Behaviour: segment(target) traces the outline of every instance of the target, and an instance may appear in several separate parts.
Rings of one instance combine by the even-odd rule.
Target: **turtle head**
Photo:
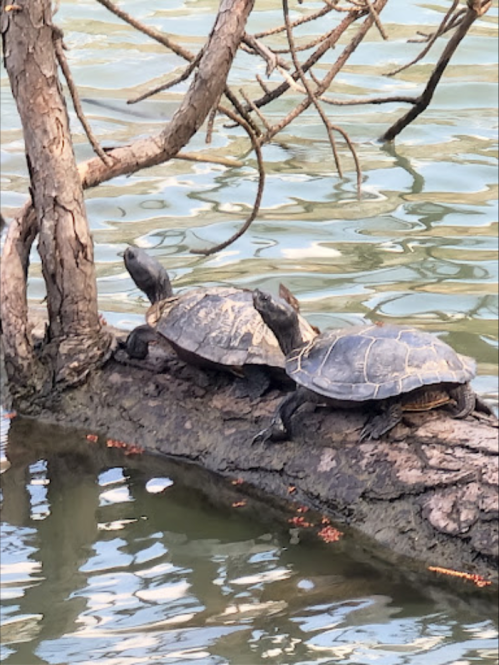
[[[280,298],[275,298],[270,294],[256,289],[253,293],[253,303],[256,310],[258,311],[266,325],[270,328],[276,337],[282,350],[285,355],[289,354],[296,347],[303,343],[298,314],[294,307],[284,300]]]
[[[147,254],[143,249],[136,247],[128,247],[124,253],[124,260],[125,266],[137,287],[144,292],[149,299],[151,304],[172,296],[172,288],[168,274],[164,267],[155,259]]]

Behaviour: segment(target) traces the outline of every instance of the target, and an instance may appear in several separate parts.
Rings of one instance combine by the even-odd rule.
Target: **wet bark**
[[[427,565],[442,566],[497,580],[499,499],[497,421],[476,413],[464,421],[449,418],[443,409],[423,414],[413,414],[380,441],[357,442],[367,416],[364,410],[334,411],[328,408],[303,407],[293,419],[293,440],[279,444],[250,444],[254,435],[267,425],[283,393],[278,387],[260,398],[251,398],[245,382],[226,373],[212,372],[183,364],[172,351],[149,367],[124,363],[126,356],[120,349],[101,371],[91,376],[86,385],[60,393],[57,399],[36,410],[40,420],[70,425],[99,436],[102,446],[109,439],[126,443],[125,452],[134,452],[134,446],[192,461],[226,477],[243,479],[246,487],[253,487],[280,498],[306,505],[361,532],[390,551]]]

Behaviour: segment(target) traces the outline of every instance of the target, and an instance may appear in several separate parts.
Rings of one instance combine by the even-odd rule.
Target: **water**
[[[85,434],[62,431],[26,421],[2,419],[2,617],[2,662],[19,665],[96,662],[117,665],[147,662],[257,665],[261,663],[419,664],[498,663],[496,606],[488,592],[426,578],[385,563],[348,534],[328,546],[291,527],[279,512],[214,477],[155,459],[136,460],[87,442]],[[282,280],[298,295],[305,315],[322,328],[376,320],[411,323],[436,333],[479,362],[475,390],[497,405],[497,12],[495,8],[479,21],[459,49],[428,111],[387,149],[375,141],[404,110],[401,106],[327,108],[333,120],[350,132],[363,167],[363,199],[357,201],[352,160],[343,148],[345,179],[337,177],[324,129],[311,110],[264,150],[268,180],[260,215],[244,238],[212,258],[197,257],[188,250],[224,240],[242,225],[256,192],[255,161],[241,132],[217,120],[212,146],[206,146],[201,132],[187,150],[231,156],[245,163],[237,168],[174,161],[86,192],[88,212],[95,242],[100,309],[110,323],[129,329],[142,321],[146,303],[125,272],[120,254],[130,243],[149,249],[171,272],[176,289],[202,284],[230,284],[274,290]],[[181,67],[181,62],[88,0],[62,3],[57,16],[70,48],[68,55],[82,97],[114,104],[115,111],[85,104],[94,131],[105,146],[129,142],[133,137],[157,131],[176,108],[185,85],[135,107],[146,118],[128,115],[125,101]],[[420,47],[404,43],[415,31],[434,25],[449,3],[392,2],[383,18],[392,40],[385,44],[376,37],[361,47],[339,77],[331,94],[416,94],[438,55],[440,45],[421,64],[389,80],[381,74],[414,57]],[[161,30],[188,35],[182,42],[194,51],[202,44],[217,2],[142,3],[131,0],[125,10]],[[2,210],[5,215],[26,201],[27,177],[19,123],[2,70]],[[259,3],[247,31],[255,32],[281,20],[279,3]],[[45,295],[38,257],[34,248],[29,283],[30,302],[39,303]],[[253,73],[256,61],[241,53],[231,81],[236,90]],[[291,94],[265,111],[274,121],[292,108]],[[73,115],[78,159],[92,156]],[[312,34],[312,26],[304,25],[299,33]]]
[[[259,497],[252,498],[232,484],[192,468],[154,458],[124,459],[120,452],[88,442],[84,433],[73,433],[17,419],[9,436],[10,467],[3,476],[2,545],[2,662],[21,665],[36,663],[101,663],[117,665],[147,663],[256,664],[357,663],[490,663],[497,662],[493,595],[467,587],[463,596],[439,582],[422,581],[402,567],[396,570],[376,558],[350,535],[328,546],[287,522],[279,510]]]

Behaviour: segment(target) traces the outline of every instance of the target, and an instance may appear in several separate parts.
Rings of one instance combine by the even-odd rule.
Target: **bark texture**
[[[197,463],[224,476],[242,478],[248,484],[282,499],[297,501],[357,529],[391,551],[428,565],[447,567],[497,580],[498,546],[498,458],[497,421],[477,414],[462,421],[449,418],[442,409],[423,414],[413,414],[380,441],[357,443],[367,416],[363,410],[339,411],[323,408],[304,407],[293,419],[293,440],[279,444],[250,444],[254,435],[267,425],[283,393],[277,388],[261,398],[251,398],[245,382],[228,374],[203,370],[183,364],[172,352],[159,360],[156,369],[124,364],[125,354],[120,349],[111,361],[84,386],[61,393],[58,400],[38,409],[37,416],[43,420],[67,424],[101,436],[102,445],[107,438]]]
[[[82,188],[72,146],[67,110],[57,74],[51,4],[49,0],[32,0],[9,5],[3,2],[2,31],[5,64],[23,127],[27,164],[30,176],[31,196],[35,210],[43,275],[46,286],[49,324],[45,350],[46,362],[39,363],[35,357],[26,322],[26,282],[29,247],[33,239],[33,230],[25,238],[15,237],[20,228],[16,223],[9,230],[3,258],[2,285],[2,318],[6,337],[7,369],[12,378],[36,391],[51,382],[82,380],[91,365],[108,353],[111,338],[102,332],[97,309],[97,292],[92,242],[86,217]]]
[[[9,228],[3,255],[2,286],[2,323],[4,338],[5,364],[13,390],[23,397],[48,393],[54,384],[61,382],[69,384],[81,382],[93,367],[108,356],[112,339],[101,331],[98,317],[93,249],[84,210],[83,189],[113,177],[163,162],[176,154],[190,139],[203,123],[211,108],[218,102],[254,0],[222,0],[216,20],[192,84],[174,117],[159,136],[137,141],[132,145],[112,151],[109,156],[116,166],[109,168],[100,160],[92,160],[78,170],[74,157],[69,130],[67,111],[57,75],[57,66],[53,41],[55,33],[51,23],[51,8],[49,0],[20,1],[13,6],[2,0],[2,34],[5,63],[22,122],[36,219],[32,217],[30,204],[26,205],[22,215]],[[39,232],[39,249],[48,296],[49,330],[41,359],[35,354],[27,320],[26,283],[30,248]]]

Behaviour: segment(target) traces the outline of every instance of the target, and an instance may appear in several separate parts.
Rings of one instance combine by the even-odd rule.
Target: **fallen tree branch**
[[[100,441],[89,446],[105,446],[108,439],[122,442],[125,451],[140,448],[196,463],[223,476],[241,479],[248,488],[254,487],[286,500],[297,501],[368,536],[384,549],[386,556],[403,555],[422,565],[439,566],[481,575],[488,581],[498,582],[498,475],[497,422],[473,416],[463,420],[451,419],[443,409],[410,415],[381,441],[357,442],[368,415],[363,409],[339,410],[324,408],[304,411],[293,420],[293,440],[277,444],[249,444],[254,435],[268,424],[283,393],[276,389],[253,401],[244,391],[245,382],[226,373],[206,371],[183,363],[170,351],[162,358],[156,357],[163,371],[127,365],[122,351],[97,374],[90,377],[87,385],[60,394],[58,401],[45,406],[40,400],[36,414],[40,421],[63,423],[82,430],[82,437],[90,433]]]

